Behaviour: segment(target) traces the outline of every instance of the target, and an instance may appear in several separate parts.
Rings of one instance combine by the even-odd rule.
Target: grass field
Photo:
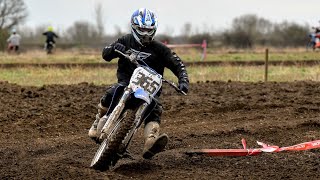
[[[102,59],[100,52],[80,53],[82,52],[71,52],[73,51],[67,52],[63,51],[50,55],[48,55],[41,51],[32,51],[30,52],[22,53],[18,55],[11,55],[4,53],[0,53],[0,64],[8,63],[12,64],[17,63],[101,63],[105,62]]]
[[[11,83],[16,83],[22,85],[41,86],[47,84],[74,84],[83,82],[87,82],[97,84],[110,84],[116,82],[116,68],[93,68],[75,67],[63,69],[52,67],[40,68],[42,67],[21,67],[19,68],[2,68],[0,72],[0,81],[7,81]],[[253,82],[264,81],[264,66],[189,66],[187,68],[192,84],[201,81],[244,81]],[[81,52],[67,52],[61,51],[49,56],[41,51],[34,51],[16,55],[8,55],[3,52],[0,56],[0,64],[9,63],[87,63],[107,63],[102,59],[99,51]],[[306,66],[269,66],[268,77],[268,81],[286,81],[307,80],[320,81],[320,65],[308,67]],[[259,60],[263,61],[265,55],[263,50],[253,52],[251,51],[240,51],[236,52],[230,51],[219,51],[209,50],[209,52],[207,60],[216,61],[216,60],[231,61],[242,61]],[[283,52],[279,50],[269,55],[270,61],[275,60],[289,61],[292,60],[320,60],[320,52],[307,52],[298,49]],[[194,61],[194,57],[198,50],[180,50],[181,57],[186,62]],[[165,70],[165,77],[176,82],[174,75],[169,70]],[[116,59],[111,63],[117,63]]]
[[[101,51],[97,50],[85,50],[81,51],[77,50],[73,51],[58,51],[58,52],[52,55],[48,55],[41,51],[32,51],[20,54],[21,55],[9,55],[5,53],[0,53],[0,64],[7,63],[105,63],[101,56]],[[263,49],[246,51],[242,50],[222,50],[208,49],[207,54],[206,61],[265,61],[265,50]],[[320,60],[320,52],[307,51],[304,49],[291,49],[287,50],[279,49],[269,49],[269,61],[288,61],[297,60],[301,61],[314,60]],[[175,49],[175,50],[184,62],[195,62],[201,60],[201,55],[202,51],[198,49]],[[117,61],[112,61],[113,64]]]
[[[22,85],[41,86],[47,84],[75,84],[83,82],[87,82],[101,85],[102,84],[110,84],[116,82],[116,68],[72,68],[68,69],[54,68],[40,68],[30,67],[28,68],[18,68],[2,69],[0,72],[0,81],[7,81],[11,83],[16,83]],[[199,81],[240,81],[253,82],[264,81],[264,66],[234,66],[212,67],[190,66],[192,67],[187,67],[191,83],[195,83]],[[284,81],[307,80],[320,81],[320,66],[312,67],[292,67],[270,66],[268,80],[271,81]],[[165,72],[165,77],[173,81],[177,81],[174,75],[167,69]]]

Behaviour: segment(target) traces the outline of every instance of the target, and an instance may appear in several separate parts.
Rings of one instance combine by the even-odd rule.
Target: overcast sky
[[[29,12],[29,16],[25,24],[32,28],[39,25],[52,25],[55,29],[64,30],[72,25],[76,21],[87,21],[95,23],[94,16],[94,7],[98,4],[102,4],[106,33],[115,33],[115,26],[120,27],[122,31],[129,31],[129,24],[132,13],[137,9],[141,7],[145,7],[151,9],[157,14],[159,22],[158,33],[168,32],[171,34],[180,34],[185,23],[191,23],[194,30],[197,27],[199,31],[206,29],[217,31],[229,28],[233,19],[245,14],[255,14],[260,17],[270,20],[272,22],[282,22],[284,21],[295,22],[303,25],[307,23],[311,26],[318,26],[320,18],[319,7],[319,0],[25,0]]]

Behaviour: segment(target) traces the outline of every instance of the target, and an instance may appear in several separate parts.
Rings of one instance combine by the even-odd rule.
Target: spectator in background
[[[22,37],[18,34],[17,33],[15,29],[14,30],[13,28],[12,33],[8,39],[7,38],[8,46],[8,52],[11,53],[9,52],[13,51],[17,53],[19,50],[20,42],[21,38]]]
[[[46,50],[48,46],[50,43],[53,47],[54,46],[56,42],[55,43],[55,38],[59,38],[55,32],[53,32],[53,28],[50,26],[49,26],[46,32],[43,33],[44,36],[46,36],[45,48]]]
[[[312,27],[313,30],[314,28],[314,34],[316,34],[320,33],[320,27]]]
[[[318,27],[312,27],[313,30],[314,28],[314,32],[315,34],[320,33],[320,26],[316,26]],[[320,25],[320,20],[319,23]]]
[[[310,43],[309,41],[307,47],[310,46],[311,46],[314,51],[316,48],[320,48],[320,26],[315,27],[314,25],[313,27],[311,28],[315,31],[310,34],[309,35],[310,39]],[[319,22],[320,24],[320,21]]]

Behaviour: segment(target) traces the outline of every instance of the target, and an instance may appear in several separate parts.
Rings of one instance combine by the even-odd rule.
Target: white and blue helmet
[[[131,30],[134,37],[137,41],[139,43],[142,45],[148,44],[149,43],[153,40],[157,29],[158,23],[156,15],[151,11],[145,8],[140,8],[133,13],[131,19]]]

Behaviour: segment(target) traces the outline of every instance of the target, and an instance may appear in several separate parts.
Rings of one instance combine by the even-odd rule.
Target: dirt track
[[[249,147],[257,147],[256,140],[271,144],[282,146],[287,146],[309,141],[320,139],[320,82],[262,83],[212,82],[192,84],[190,94],[184,98],[167,87],[163,90],[162,100],[164,107],[162,130],[170,135],[170,141],[166,151],[161,153],[150,161],[142,159],[141,154],[143,143],[141,137],[143,131],[140,130],[129,149],[135,159],[122,159],[113,171],[101,172],[93,170],[88,167],[98,146],[86,136],[88,129],[91,124],[96,112],[96,104],[106,88],[85,83],[74,85],[53,85],[41,87],[24,87],[0,81],[0,140],[1,146],[0,179],[172,179],[320,179],[320,149],[296,152],[272,153],[249,157],[211,157],[197,156],[189,157],[183,153],[194,148],[242,148],[241,138],[246,138]]]

